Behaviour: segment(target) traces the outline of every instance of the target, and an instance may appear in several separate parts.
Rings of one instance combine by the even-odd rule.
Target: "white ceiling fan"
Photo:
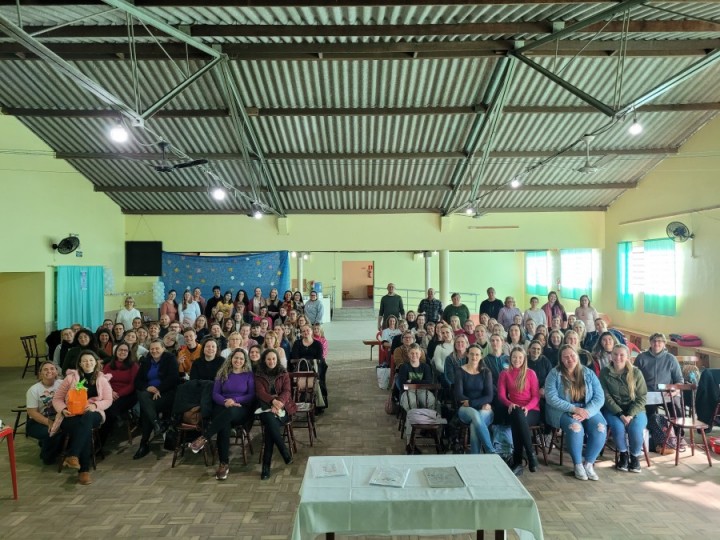
[[[603,169],[606,164],[616,157],[614,154],[608,154],[601,157],[591,164],[590,158],[590,145],[596,136],[593,135],[583,135],[583,141],[585,145],[586,155],[584,164],[575,170],[580,173],[585,174],[593,174]]]

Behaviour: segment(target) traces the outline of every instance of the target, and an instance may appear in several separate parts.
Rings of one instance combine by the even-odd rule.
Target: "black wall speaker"
[[[127,241],[125,244],[125,276],[162,276],[162,242],[158,241]]]

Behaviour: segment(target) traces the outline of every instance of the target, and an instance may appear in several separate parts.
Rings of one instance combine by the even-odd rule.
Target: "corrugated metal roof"
[[[469,113],[368,115],[368,108],[470,107],[483,101],[497,58],[412,58],[402,59],[235,60],[229,63],[243,106],[274,110],[276,116],[251,116],[250,126],[264,155],[289,154],[267,161],[268,178],[277,186],[279,201],[290,212],[438,209],[446,200],[451,181],[462,182],[452,204],[465,203],[482,164],[482,151],[491,137],[484,131],[463,177],[454,176],[476,115]],[[576,169],[585,162],[582,157],[560,157],[525,178],[526,185],[548,186],[549,190],[487,190],[486,186],[500,187],[539,159],[523,153],[538,152],[549,154],[606,125],[610,119],[598,112],[589,112],[584,102],[523,64],[517,64],[507,103],[515,107],[582,107],[574,112],[507,112],[502,114],[490,150],[512,153],[516,158],[490,158],[481,181],[482,204],[488,208],[605,207],[623,192],[612,185],[636,182],[664,157],[643,149],[675,148],[715,115],[715,107],[693,111],[637,110],[646,131],[637,138],[626,134],[627,119],[597,135],[592,144],[592,162],[612,150],[636,151],[636,155],[618,155],[594,174],[580,174]],[[203,191],[215,181],[200,169],[185,169],[162,175],[151,168],[157,161],[72,159],[70,163],[101,189],[116,188],[107,195],[127,212],[246,212],[251,198],[270,204],[271,199],[264,179],[256,186],[256,177],[240,159],[241,140],[230,117],[158,117],[147,121],[152,134],[135,129],[131,141],[121,146],[110,142],[106,136],[115,119],[92,117],[23,116],[20,120],[58,151],[76,153],[158,153],[157,136],[194,158],[221,153],[238,155],[238,160],[211,162],[210,166],[224,181],[244,191],[219,203]],[[148,10],[172,25],[304,25],[311,28],[323,25],[406,25],[572,21],[587,17],[607,7],[608,3],[546,4],[515,3],[505,5],[309,7],[156,7]],[[619,97],[615,80],[621,64],[617,57],[586,56],[570,57],[534,56],[535,60],[549,69],[560,70],[566,80],[610,105],[626,103],[699,61],[699,56],[668,55],[627,57]],[[11,108],[108,110],[107,106],[37,60],[0,60],[0,104]],[[518,33],[499,35],[314,36],[206,37],[205,43],[431,43],[501,39],[531,41],[534,35]],[[199,60],[173,59],[139,61],[140,110],[147,107],[205,64]],[[656,99],[653,104],[720,103],[720,62]],[[228,107],[220,74],[211,71],[168,104],[168,110],[223,110]],[[75,66],[129,104],[133,104],[132,65],[128,60],[74,62]],[[632,8],[632,20],[681,21],[697,17],[720,20],[720,3],[664,2]],[[23,25],[54,25],[106,10],[106,6],[23,6]],[[720,33],[699,31],[691,33],[632,33],[632,40],[720,39]],[[48,43],[116,44],[118,52],[127,53],[125,38],[59,38],[49,33],[40,38]],[[82,26],[125,25],[126,16],[118,9],[80,22]],[[315,108],[364,108],[363,115],[317,115],[278,110]],[[619,34],[580,32],[564,39],[578,44],[620,38]],[[458,158],[431,159],[423,154],[456,151]],[[14,20],[16,7],[3,6],[0,13]],[[602,189],[567,189],[591,184],[602,184]],[[678,11],[688,16],[658,11],[657,6]],[[153,30],[160,42],[174,41]],[[150,186],[167,186],[167,192],[158,192]],[[402,159],[387,154],[413,154]],[[143,32],[137,39],[152,42]]]

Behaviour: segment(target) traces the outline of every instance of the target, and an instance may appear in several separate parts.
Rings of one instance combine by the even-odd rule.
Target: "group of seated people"
[[[454,418],[468,426],[470,452],[497,453],[490,427],[495,433],[510,432],[513,454],[506,460],[517,475],[523,471],[523,458],[532,473],[539,467],[534,448],[531,427],[543,429],[543,444],[549,447],[558,442],[553,433],[561,429],[573,462],[575,477],[581,480],[599,480],[593,466],[606,441],[606,427],[610,428],[619,456],[616,466],[619,470],[639,473],[641,469],[639,458],[643,453],[643,434],[650,416],[657,414],[657,406],[646,406],[647,391],[657,391],[659,384],[683,382],[680,364],[665,348],[666,340],[663,334],[652,334],[649,349],[634,359],[621,334],[607,328],[605,321],[592,309],[594,332],[585,332],[586,324],[580,317],[564,317],[555,292],[549,294],[551,328],[527,313],[537,309],[538,299],[533,297],[529,311],[504,315],[502,309],[514,309],[511,297],[496,312],[506,325],[482,311],[477,327],[469,318],[461,325],[455,320],[424,321],[425,314],[409,312],[403,320],[390,315],[382,334],[388,353],[384,361],[391,367],[392,391],[405,411],[416,408],[440,409],[451,425]],[[438,395],[413,389],[403,392],[404,384],[440,384]],[[590,300],[583,296],[581,308],[589,309]],[[408,453],[418,450],[407,445]]]
[[[253,318],[266,316],[268,305],[278,296],[275,288],[265,300],[258,288],[246,311],[243,307],[229,313],[230,326],[216,320],[209,325],[202,314],[191,321],[182,316],[185,305],[173,311],[166,304],[173,305],[175,292],[171,291],[161,309],[159,321],[145,325],[130,296],[125,299],[125,308],[119,312],[115,321],[108,319],[94,332],[77,324],[60,332],[61,340],[50,360],[39,365],[38,382],[27,391],[27,434],[40,442],[42,460],[47,464],[57,461],[65,435],[69,437],[63,465],[78,472],[79,484],[89,485],[93,429],[98,429],[99,445],[104,445],[119,420],[128,421],[135,411],[139,417],[141,440],[133,459],[141,459],[149,453],[152,437],[171,433],[186,411],[201,405],[203,433],[188,446],[198,453],[214,435],[217,440],[219,463],[215,477],[222,481],[228,477],[230,436],[232,429],[251,426],[256,416],[263,425],[264,441],[261,479],[269,479],[273,448],[277,447],[286,464],[293,459],[282,438],[283,428],[296,412],[289,372],[298,368],[315,370],[322,401],[314,414],[321,414],[328,405],[326,380],[328,344],[319,322],[311,323],[303,309],[318,301],[314,292],[304,304],[300,292],[285,294],[299,298],[288,311],[283,304],[260,324]],[[71,402],[83,387],[86,395],[81,414]],[[219,301],[214,303],[220,306],[215,316],[226,311]],[[184,295],[186,299],[192,295],[188,289]]]

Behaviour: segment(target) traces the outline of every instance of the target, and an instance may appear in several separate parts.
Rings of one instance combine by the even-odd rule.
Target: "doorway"
[[[342,308],[373,308],[374,269],[374,261],[342,261]]]

